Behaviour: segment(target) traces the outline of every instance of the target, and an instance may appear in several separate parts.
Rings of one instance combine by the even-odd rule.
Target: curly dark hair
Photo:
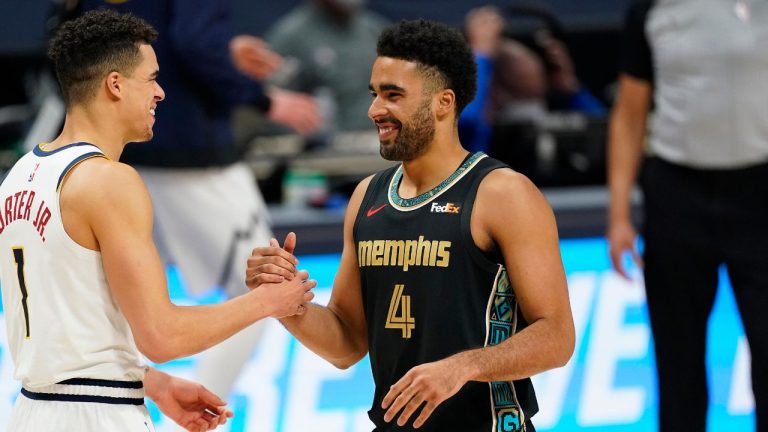
[[[64,23],[50,40],[48,50],[48,56],[54,65],[65,102],[69,105],[87,101],[95,94],[99,81],[113,70],[129,76],[142,60],[139,48],[139,44],[151,44],[157,37],[157,31],[145,21],[131,14],[123,14],[108,10],[96,10],[87,12],[75,19]]]
[[[456,96],[456,118],[474,98],[477,90],[477,68],[472,50],[461,33],[445,24],[420,19],[418,20],[404,20],[385,29],[378,38],[377,51],[378,56],[405,60],[419,64],[419,68],[431,82],[434,89],[452,88]]]

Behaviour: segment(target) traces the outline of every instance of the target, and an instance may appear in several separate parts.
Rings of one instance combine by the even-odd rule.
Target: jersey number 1
[[[403,295],[404,284],[396,284],[394,290],[393,295],[391,299],[388,313],[385,328],[390,329],[398,329],[402,331],[402,337],[410,340],[412,331],[415,327],[415,319],[411,314],[411,296],[407,295]]]
[[[14,247],[12,248],[17,270],[17,276],[22,297],[21,301],[24,315],[26,332],[24,337],[29,338],[30,336],[29,315],[27,303],[28,294],[25,280],[24,265],[24,255],[22,247]]]

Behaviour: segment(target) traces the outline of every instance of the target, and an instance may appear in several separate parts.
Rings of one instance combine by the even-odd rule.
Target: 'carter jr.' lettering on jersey
[[[45,228],[51,217],[51,210],[45,205],[45,201],[40,201],[35,212],[31,211],[35,200],[35,191],[23,190],[10,195],[0,202],[4,202],[4,206],[0,212],[0,234],[8,225],[17,220],[32,221],[33,226],[36,228],[43,241],[45,241],[44,232]],[[34,219],[31,218],[34,213]]]
[[[425,240],[424,236],[419,236],[418,240],[371,240],[358,242],[358,258],[360,267],[373,266],[395,266],[402,267],[404,271],[408,271],[409,267],[416,266],[441,267],[449,267],[451,241]]]

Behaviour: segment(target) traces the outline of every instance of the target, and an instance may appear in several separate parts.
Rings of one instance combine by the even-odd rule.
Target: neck
[[[98,115],[100,113],[78,106],[68,109],[62,131],[58,137],[46,145],[45,149],[49,151],[75,142],[86,142],[96,146],[111,160],[117,161],[128,141],[124,139],[121,129],[114,127],[120,123],[116,121],[103,121],[110,116]]]
[[[400,187],[400,196],[404,198],[412,198],[430,190],[438,185],[452,174],[458,168],[469,153],[461,145],[457,132],[444,137],[437,134],[425,153],[412,160],[403,162],[403,177]]]

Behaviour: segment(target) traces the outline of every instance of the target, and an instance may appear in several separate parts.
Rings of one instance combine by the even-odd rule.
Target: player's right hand
[[[289,280],[293,279],[297,271],[298,260],[293,254],[296,244],[296,236],[294,232],[289,232],[286,237],[282,248],[274,237],[270,242],[270,246],[266,247],[261,247],[253,249],[252,254],[247,261],[247,267],[245,277],[246,284],[251,290],[265,283],[278,283],[284,280]]]
[[[609,243],[610,258],[615,271],[625,278],[629,280],[629,275],[624,266],[624,253],[630,252],[635,263],[640,267],[643,265],[642,260],[635,246],[636,231],[629,220],[620,220],[618,221],[610,221],[607,235]]]
[[[312,301],[314,294],[311,290],[317,285],[316,281],[308,279],[308,271],[302,270],[297,272],[291,280],[284,280],[279,283],[264,283],[254,290],[259,291],[261,299],[266,303],[268,309],[270,310],[269,315],[274,318],[281,318],[296,315],[300,315],[306,312],[306,304]]]

